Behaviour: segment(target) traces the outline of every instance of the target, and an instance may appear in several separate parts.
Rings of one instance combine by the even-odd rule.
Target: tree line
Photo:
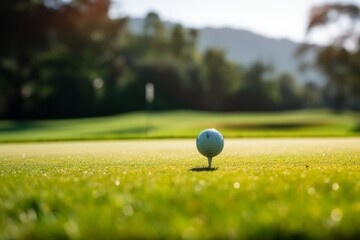
[[[155,101],[151,107],[155,110],[182,109],[191,109],[213,111],[274,111],[292,109],[332,106],[335,96],[329,96],[327,89],[311,83],[301,86],[292,75],[287,73],[277,73],[271,65],[258,62],[246,67],[228,60],[224,51],[217,49],[208,49],[202,53],[197,48],[199,33],[196,29],[188,29],[179,24],[167,28],[158,15],[152,12],[145,17],[142,33],[133,33],[129,27],[127,18],[110,19],[108,15],[111,0],[75,0],[71,1],[51,0],[2,0],[0,11],[0,29],[2,36],[0,47],[0,117],[13,119],[32,118],[63,118],[97,116],[147,109],[145,94],[145,84],[151,82],[155,87]],[[325,62],[324,72],[332,70]],[[354,107],[344,103],[341,107]],[[318,54],[319,61],[324,52]],[[355,95],[359,96],[359,91],[355,90]],[[355,71],[353,76],[360,76]]]

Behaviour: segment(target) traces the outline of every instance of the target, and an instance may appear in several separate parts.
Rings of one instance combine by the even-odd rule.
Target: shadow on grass
[[[22,131],[32,129],[38,129],[42,127],[38,124],[38,123],[30,121],[15,121],[10,124],[6,126],[0,126],[0,132],[11,132]]]
[[[198,168],[193,168],[189,169],[189,171],[198,172],[203,172],[208,171],[206,172],[215,171],[219,168],[215,168],[201,167],[196,167]]]
[[[96,135],[101,135],[99,136],[106,134],[118,135],[135,134],[145,134],[149,132],[154,131],[155,128],[150,128],[150,129],[146,127],[136,127],[132,128],[128,128],[116,130],[97,131]]]
[[[325,126],[329,124],[326,122],[298,122],[288,123],[282,122],[280,123],[232,123],[220,125],[219,124],[218,128],[233,129],[270,129],[287,130],[304,128],[319,127]]]
[[[357,133],[360,132],[360,122],[358,123],[357,123],[353,129],[352,130],[352,131]]]

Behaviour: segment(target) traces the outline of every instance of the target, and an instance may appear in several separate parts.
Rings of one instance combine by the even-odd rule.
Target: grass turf
[[[360,236],[360,138],[294,139],[277,139],[225,140],[224,152],[213,160],[213,171],[204,171],[208,161],[197,153],[194,140],[147,140],[88,142],[24,143],[0,144],[0,239],[67,239],[166,238],[200,239],[217,238],[295,238],[354,239]]]
[[[81,119],[34,121],[0,121],[0,142],[43,141],[76,140],[119,139],[164,138],[192,138],[205,128],[216,128],[222,132],[225,137],[327,137],[360,136],[360,114],[349,112],[338,114],[324,110],[304,110],[273,113],[213,113],[190,111],[179,111],[161,112],[149,114],[143,112],[123,114],[115,116]]]

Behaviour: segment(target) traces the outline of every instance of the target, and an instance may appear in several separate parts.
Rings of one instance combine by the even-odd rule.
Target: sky
[[[299,42],[305,41],[305,33],[308,16],[312,6],[327,2],[360,3],[360,0],[274,0],[114,0],[110,14],[113,17],[125,16],[136,17],[144,17],[148,12],[153,11],[158,13],[163,20],[182,23],[184,26],[197,28],[206,27],[230,27],[248,30],[268,37],[277,38],[284,38]],[[327,33],[316,31],[307,37],[307,41],[322,44],[326,44],[329,35],[333,34],[334,30],[328,30]]]

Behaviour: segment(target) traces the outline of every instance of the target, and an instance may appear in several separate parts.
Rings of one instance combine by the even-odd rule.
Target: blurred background
[[[360,110],[360,3],[356,1],[323,1],[311,0],[292,2],[283,0],[261,1],[242,1],[228,0],[218,1],[112,0],[2,0],[0,4],[0,119],[38,119],[77,118],[107,115],[151,109],[156,110],[184,109],[214,111],[275,111],[311,108],[328,108],[336,110]],[[145,96],[147,85],[148,95],[155,89],[155,98]]]

